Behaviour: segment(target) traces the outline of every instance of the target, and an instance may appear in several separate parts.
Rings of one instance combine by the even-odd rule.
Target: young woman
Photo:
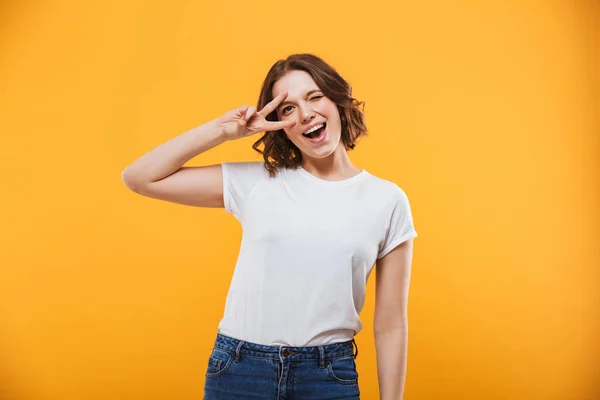
[[[359,399],[358,375],[355,361],[358,351],[354,337],[363,328],[359,315],[363,307],[367,281],[375,262],[377,267],[374,329],[380,394],[382,400],[401,400],[405,379],[407,336],[407,303],[415,230],[407,196],[397,184],[377,177],[353,165],[347,153],[367,131],[360,102],[352,97],[350,85],[325,61],[312,54],[296,54],[273,64],[262,86],[257,107],[242,106],[166,142],[139,158],[123,171],[122,178],[128,188],[144,196],[198,207],[222,207],[238,219],[243,229],[242,243],[225,304],[225,309],[207,365],[204,399]],[[253,148],[263,155],[264,162],[229,162],[199,167],[182,167],[188,160],[226,141],[245,137],[264,132]]]

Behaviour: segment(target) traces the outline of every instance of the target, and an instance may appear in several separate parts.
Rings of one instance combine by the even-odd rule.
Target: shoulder
[[[259,161],[238,161],[236,162],[223,162],[221,163],[224,175],[238,175],[246,177],[250,177],[261,178],[269,176],[268,172],[265,167],[263,162]]]
[[[405,200],[407,196],[405,192],[399,184],[393,181],[376,176],[377,175],[370,174],[369,184],[370,188],[377,196],[381,196],[393,202],[401,201]]]
[[[239,169],[259,171],[262,169],[266,171],[266,169],[263,162],[259,161],[231,161],[227,162],[222,162],[222,165],[230,169],[234,168]]]

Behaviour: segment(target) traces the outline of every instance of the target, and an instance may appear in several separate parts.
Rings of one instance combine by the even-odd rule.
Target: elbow
[[[130,190],[136,192],[138,191],[139,183],[126,168],[121,173],[121,179],[125,186]]]

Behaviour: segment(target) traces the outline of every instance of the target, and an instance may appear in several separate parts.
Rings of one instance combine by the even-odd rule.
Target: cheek
[[[297,142],[299,141],[301,136],[302,136],[301,133],[294,130],[284,130],[286,138],[293,142]]]
[[[339,111],[334,103],[330,104],[325,107],[322,108],[324,108],[322,112],[329,117],[328,119],[336,121],[340,121],[340,115]]]
[[[294,136],[298,134],[298,133],[295,129],[295,127],[291,127],[293,128],[284,128],[283,130],[288,137]]]

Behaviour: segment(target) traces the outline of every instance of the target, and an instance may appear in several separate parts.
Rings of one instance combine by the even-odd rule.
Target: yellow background
[[[201,399],[205,370],[237,255],[241,230],[236,220],[221,209],[203,209],[156,201],[128,191],[120,179],[123,168],[156,145],[243,104],[255,104],[263,78],[274,61],[296,52],[313,52],[332,64],[353,86],[355,96],[364,102],[369,134],[350,155],[355,165],[399,184],[409,196],[417,229],[410,300],[410,337],[405,400],[452,399],[587,400],[600,399],[600,169],[598,24],[600,7],[593,1],[559,1],[359,2],[306,0],[299,2],[270,1],[160,2],[3,1],[0,16],[0,168],[2,188],[0,218],[0,400],[132,400]],[[372,274],[362,317],[365,329],[358,335],[361,399],[378,399],[372,326],[375,280]],[[224,144],[196,158],[186,165],[260,159],[251,148],[254,137]]]

